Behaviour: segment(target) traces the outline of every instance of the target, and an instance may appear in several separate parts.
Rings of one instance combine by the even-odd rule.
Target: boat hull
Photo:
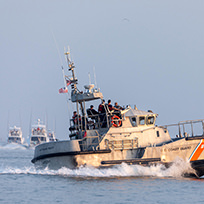
[[[185,141],[185,138],[180,140],[156,147],[150,147],[140,148],[129,150],[100,149],[98,150],[81,151],[79,141],[75,140],[52,142],[39,145],[35,148],[35,154],[32,161],[38,169],[39,168],[59,169],[63,167],[72,169],[77,168],[81,166],[93,166],[99,168],[104,167],[108,167],[116,165],[123,163],[138,165],[149,166],[157,164],[162,164],[166,166],[166,167],[170,167],[174,161],[178,158],[186,162],[190,163],[191,167],[190,171],[183,173],[187,175],[199,177],[204,175],[204,163],[203,154],[204,153],[200,152],[198,157],[195,161],[195,156],[199,148],[203,141],[197,140],[193,140]]]
[[[192,168],[196,171],[196,176],[199,177],[203,176],[204,174],[204,160],[199,160],[195,161],[192,161],[191,164]]]
[[[93,152],[92,154],[86,155],[78,154],[74,155],[67,153],[62,156],[63,155],[49,156],[45,157],[47,158],[32,160],[33,163],[35,163],[36,168],[47,168],[55,170],[57,170],[63,167],[70,168],[68,169],[73,169],[78,168],[82,166],[94,166],[98,168],[110,167],[124,163],[131,165],[151,166],[154,165],[161,164],[168,168],[172,166],[173,162],[169,162],[169,163],[165,162],[161,162],[160,158],[137,159],[120,160],[116,160],[102,161],[100,163],[101,157],[107,157],[106,153],[101,153]],[[196,177],[198,178],[204,175],[204,160],[200,160],[196,161],[190,162],[192,169],[188,169],[188,171],[183,171],[183,175],[187,177]],[[84,161],[90,160],[88,159],[92,159],[92,162],[84,163]],[[82,161],[81,165],[80,165],[79,161]],[[100,154],[100,158],[99,156],[98,154]],[[100,165],[96,165],[96,164],[100,164]]]

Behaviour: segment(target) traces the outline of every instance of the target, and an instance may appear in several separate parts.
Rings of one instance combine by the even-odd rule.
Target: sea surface
[[[63,168],[56,171],[47,169],[36,170],[31,161],[33,157],[34,150],[18,145],[0,145],[0,203],[13,204],[46,204],[58,203],[73,204],[108,203],[112,204],[135,203],[186,203],[204,203],[204,178],[196,179],[182,177],[182,171],[186,164],[174,164],[171,168],[167,169],[161,165],[149,167],[143,167],[136,165],[131,166],[124,164],[118,165],[113,168],[103,169],[97,169],[89,167],[85,167],[74,170]]]

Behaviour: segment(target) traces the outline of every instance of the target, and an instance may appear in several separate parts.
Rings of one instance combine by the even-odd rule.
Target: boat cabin
[[[127,119],[128,117],[133,128],[134,127],[138,127],[153,126],[155,125],[155,121],[156,121],[157,114],[156,114],[151,111],[145,112],[147,111],[136,110],[129,107],[126,111],[127,111],[124,115]]]

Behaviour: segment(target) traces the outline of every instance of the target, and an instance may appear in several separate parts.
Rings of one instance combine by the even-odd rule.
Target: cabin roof
[[[155,113],[151,112],[144,111],[140,110],[137,110],[130,108],[127,110],[127,109],[123,111],[125,112],[124,115],[125,117],[129,117],[143,115],[157,115]]]
[[[42,128],[46,128],[46,126],[42,124],[35,124],[31,126],[33,127],[31,128],[39,128],[37,127]]]
[[[17,127],[16,126],[12,127],[9,127],[9,130],[21,130],[21,127]]]

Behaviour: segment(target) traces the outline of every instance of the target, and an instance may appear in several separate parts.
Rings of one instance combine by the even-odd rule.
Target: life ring
[[[111,122],[114,127],[120,127],[121,126],[121,122],[120,117],[116,116],[118,115],[113,115],[111,118],[112,121]],[[117,118],[117,122],[116,120]]]

